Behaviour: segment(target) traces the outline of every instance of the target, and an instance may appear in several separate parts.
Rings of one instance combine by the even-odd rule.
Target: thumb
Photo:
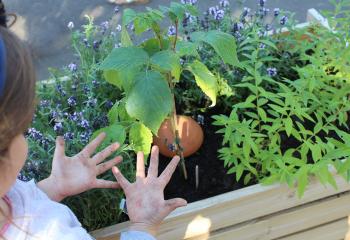
[[[61,157],[65,155],[65,142],[63,137],[62,136],[58,136],[56,139],[56,145],[54,155],[54,157]]]
[[[168,212],[168,214],[169,214],[176,209],[180,207],[186,206],[187,205],[187,201],[185,199],[179,198],[173,198],[175,199],[166,200],[165,203],[165,207]]]

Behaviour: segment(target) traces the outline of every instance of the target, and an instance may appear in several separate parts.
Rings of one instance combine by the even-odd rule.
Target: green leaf
[[[298,189],[297,188],[298,193],[298,197],[301,198],[304,194],[306,187],[308,184],[308,170],[309,170],[307,165],[301,167],[297,173]]]
[[[204,42],[212,46],[217,53],[222,59],[224,63],[232,65],[232,66],[241,67],[241,65],[239,62],[237,55],[236,45],[235,38],[231,35],[220,31],[214,30],[213,31],[203,32],[196,32],[192,34],[192,39],[195,41],[200,42]]]
[[[205,94],[209,97],[212,102],[211,106],[215,106],[216,102],[216,99],[218,91],[218,83],[216,78],[207,68],[204,64],[196,60],[188,66],[188,70],[192,72],[195,77],[195,78],[197,84]]]
[[[316,144],[312,144],[311,143],[310,148],[312,155],[313,161],[315,162],[319,161],[322,157],[322,155],[321,148],[319,144],[315,143]]]
[[[152,39],[149,39],[142,43],[141,46],[147,53],[151,56],[160,51],[160,49],[159,40],[155,38],[150,38]]]
[[[133,46],[133,43],[125,26],[122,26],[121,37],[121,46],[124,47],[128,47]]]
[[[141,123],[135,123],[131,126],[129,134],[129,139],[130,143],[134,146],[134,149],[136,153],[139,151],[143,152],[146,156],[145,155],[145,159],[147,159],[147,155],[151,154],[150,153],[150,148],[153,140],[153,136],[151,130]]]
[[[199,55],[197,51],[197,47],[198,47],[196,43],[185,41],[178,41],[176,45],[176,50],[180,57],[185,56],[193,56],[198,57]]]
[[[259,107],[258,109],[258,113],[264,123],[265,122],[267,121],[267,115],[263,108]]]
[[[179,80],[181,72],[180,58],[173,52],[169,50],[164,50],[166,51],[161,51],[155,54],[151,57],[151,63],[156,66],[165,71],[171,71],[172,75],[177,80]]]
[[[236,181],[238,182],[241,178],[244,171],[244,166],[243,164],[239,164],[236,168]]]
[[[102,144],[104,146],[109,145],[113,143],[117,142],[122,145],[125,141],[126,137],[126,133],[124,127],[120,125],[116,124],[114,124],[107,127],[95,131],[91,138],[92,139],[96,138],[99,134],[103,132],[106,133],[106,136]]]
[[[125,26],[130,23],[136,18],[137,14],[134,10],[128,8],[123,11],[123,15],[122,20],[123,26]]]
[[[127,97],[126,104],[126,109],[129,115],[139,120],[146,126],[151,129],[154,134],[157,135],[159,127],[164,120],[172,110],[172,97],[171,92],[167,83],[163,76],[159,72],[151,71],[146,71],[138,74],[135,79],[135,86],[131,90]]]
[[[115,103],[117,104],[114,104],[112,108],[110,110],[107,115],[109,123],[112,124],[116,123],[118,120],[118,111],[119,103]]]
[[[130,89],[134,84],[134,80],[135,74],[139,71],[137,70],[132,71],[128,69],[124,70],[126,71],[107,70],[103,73],[105,78],[107,82],[111,83],[111,84],[116,86],[121,89],[124,89],[125,91],[129,91]]]
[[[115,48],[107,57],[101,64],[100,67],[101,70],[110,70],[123,71],[128,70],[133,71],[148,63],[149,62],[149,58],[147,52],[146,53],[143,49],[136,47],[122,47],[120,48]]]
[[[290,136],[293,128],[293,123],[291,118],[290,117],[286,117],[288,118],[284,119],[285,129],[288,137]]]

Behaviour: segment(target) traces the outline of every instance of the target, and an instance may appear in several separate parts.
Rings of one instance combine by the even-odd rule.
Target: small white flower
[[[116,31],[120,32],[122,29],[122,27],[119,23],[116,28]]]
[[[71,21],[70,21],[67,26],[71,31],[74,27],[74,23]]]

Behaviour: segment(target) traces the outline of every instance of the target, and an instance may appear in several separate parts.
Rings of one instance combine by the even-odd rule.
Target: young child
[[[137,163],[136,182],[131,184],[124,177],[115,165],[121,161],[121,156],[108,161],[103,161],[119,148],[119,143],[112,144],[102,151],[94,155],[96,149],[104,139],[105,133],[101,134],[75,156],[69,158],[65,155],[63,138],[57,137],[51,175],[48,178],[38,183],[33,180],[25,183],[16,179],[27,157],[28,148],[27,143],[23,134],[29,126],[33,116],[35,105],[35,76],[31,58],[27,49],[13,33],[6,29],[6,21],[3,14],[0,18],[0,175],[0,239],[13,240],[31,239],[56,240],[83,240],[92,238],[83,228],[71,210],[66,206],[58,202],[65,198],[95,188],[121,188],[125,191],[128,213],[131,223],[129,231],[122,234],[122,240],[151,240],[162,220],[172,211],[178,207],[186,205],[186,200],[180,199],[164,200],[163,191],[176,168],[180,158],[175,157],[158,178],[158,148],[153,146],[151,155],[150,166],[146,177],[143,154],[138,152]],[[111,168],[118,182],[97,179],[97,176]],[[3,5],[0,0],[0,12],[4,13]]]

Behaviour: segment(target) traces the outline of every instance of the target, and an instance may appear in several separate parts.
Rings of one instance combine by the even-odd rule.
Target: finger
[[[159,157],[159,148],[157,146],[153,146],[152,149],[151,153],[150,166],[148,170],[148,176],[155,177],[157,178],[158,177],[158,173]]]
[[[186,206],[187,205],[187,201],[185,199],[179,198],[173,198],[175,199],[166,200],[165,203],[165,210],[167,211],[166,214],[167,215],[169,214],[177,208]]]
[[[105,172],[110,169],[114,166],[122,161],[122,157],[120,156],[119,156],[115,158],[106,162],[102,163],[98,165],[97,166],[97,176]]]
[[[144,154],[142,152],[138,152],[137,157],[136,175],[136,177],[145,178],[145,169],[144,158]]]
[[[97,148],[102,142],[106,136],[106,133],[102,132],[85,147],[82,151],[82,153],[86,154],[86,155],[90,156],[94,153]]]
[[[116,189],[120,188],[120,184],[117,182],[110,181],[102,179],[96,179],[96,181],[94,187],[95,188],[107,188]]]
[[[53,159],[56,159],[56,157],[61,158],[59,159],[63,159],[60,157],[65,156],[65,142],[63,137],[62,136],[58,136],[56,139],[56,145],[54,153],[55,158]]]
[[[100,152],[96,154],[93,158],[93,162],[94,161],[96,165],[102,162],[103,161],[113,153],[120,147],[120,144],[118,143],[114,143],[104,149]]]
[[[168,184],[172,176],[175,171],[178,164],[180,160],[181,159],[177,156],[176,155],[168,165],[165,170],[164,170],[159,178],[160,182],[162,183],[164,187]]]
[[[112,171],[117,180],[120,185],[121,189],[122,188],[125,192],[130,185],[131,185],[129,181],[124,177],[118,168],[119,167],[114,166],[113,168],[112,166]]]

